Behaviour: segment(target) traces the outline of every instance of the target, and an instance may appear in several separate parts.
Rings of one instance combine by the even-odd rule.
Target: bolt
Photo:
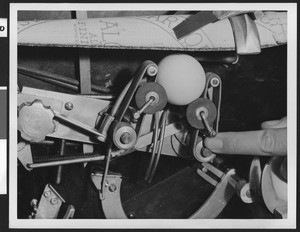
[[[220,82],[219,82],[218,78],[215,77],[211,79],[210,83],[212,87],[217,87],[218,86]]]
[[[45,197],[48,198],[51,196],[51,192],[49,191],[45,191],[44,194]]]
[[[125,132],[121,135],[120,140],[123,144],[129,144],[132,140],[132,138],[130,134],[131,133]]]
[[[57,198],[52,198],[50,201],[51,204],[54,205],[58,203],[58,202]]]
[[[210,137],[215,137],[217,135],[216,131],[215,131],[211,129],[209,132]]]
[[[115,192],[117,190],[117,186],[114,184],[110,184],[109,187],[109,191],[111,192]]]
[[[73,104],[71,102],[67,102],[66,104],[65,102],[65,109],[69,111],[73,109]]]
[[[154,66],[150,66],[147,70],[147,74],[150,76],[155,76],[157,73],[157,68]]]
[[[133,119],[135,120],[139,119],[141,114],[140,111],[138,111],[133,114]]]

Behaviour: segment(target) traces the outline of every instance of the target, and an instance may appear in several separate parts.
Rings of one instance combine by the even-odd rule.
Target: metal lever
[[[110,113],[110,117],[115,119],[112,121],[104,121],[104,123],[110,123],[110,125],[104,124],[101,125],[101,128],[109,128],[112,132],[122,120],[135,93],[142,80],[146,73],[150,76],[155,76],[157,72],[157,65],[151,61],[145,61],[131,82],[129,82],[117,100]],[[105,199],[106,181],[107,175],[109,168],[110,160],[112,155],[112,151],[113,141],[108,141],[108,146],[106,158],[106,163],[102,182],[102,186],[100,194],[100,199],[103,200]]]
[[[155,98],[154,97],[150,97],[150,99],[136,112],[135,112],[133,116],[136,120],[140,118],[141,113],[143,113],[148,106],[153,102],[155,101]]]

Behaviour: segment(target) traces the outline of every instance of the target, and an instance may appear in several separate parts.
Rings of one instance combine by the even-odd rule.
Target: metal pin
[[[147,102],[136,112],[135,112],[133,116],[135,120],[136,119],[139,119],[141,114],[142,113],[143,113],[148,106],[153,102],[155,101],[155,97],[151,96]]]
[[[56,184],[60,184],[61,180],[62,172],[62,167],[61,165],[59,166],[58,167],[56,179]],[[61,156],[64,155],[65,151],[66,141],[67,140],[63,139],[61,141],[60,154]]]
[[[216,132],[215,130],[210,127],[206,117],[205,114],[205,112],[203,111],[201,111],[200,114],[202,121],[209,134],[210,137],[215,137],[217,133]]]

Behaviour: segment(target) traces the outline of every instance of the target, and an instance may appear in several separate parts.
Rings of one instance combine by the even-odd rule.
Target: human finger
[[[218,133],[216,137],[210,138],[205,139],[204,143],[206,147],[215,153],[224,154],[250,155],[268,156],[272,156],[287,155],[287,128],[281,128],[279,129],[274,129],[254,131],[242,132],[228,132]]]
[[[285,117],[279,120],[266,121],[261,124],[261,128],[264,129],[268,129],[283,128],[287,127],[287,117]]]

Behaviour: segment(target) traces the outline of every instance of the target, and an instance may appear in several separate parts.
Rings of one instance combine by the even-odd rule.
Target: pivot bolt
[[[132,138],[130,134],[131,133],[125,132],[121,135],[120,140],[123,144],[129,144],[132,140]]]
[[[211,79],[210,83],[212,87],[216,87],[219,86],[220,82],[218,78],[215,77]]]
[[[49,191],[45,191],[44,194],[45,197],[48,198],[51,196],[51,192]]]
[[[115,192],[117,190],[117,186],[114,184],[110,184],[109,187],[109,191],[111,192]]]
[[[156,75],[158,70],[157,69],[155,66],[150,66],[147,70],[147,74],[150,76],[155,76]]]
[[[65,102],[65,109],[69,111],[73,109],[73,104],[71,102],[67,102],[66,104]]]
[[[50,201],[51,204],[54,205],[58,203],[58,202],[57,198],[52,198]]]

